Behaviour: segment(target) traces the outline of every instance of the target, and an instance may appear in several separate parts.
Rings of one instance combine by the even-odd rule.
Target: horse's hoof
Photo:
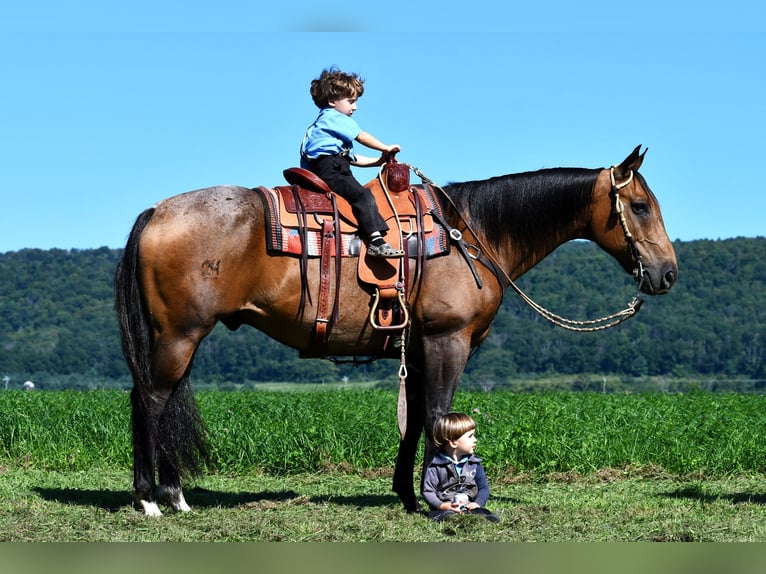
[[[417,501],[413,503],[403,503],[405,511],[409,514],[418,514],[423,512],[421,506]]]
[[[172,487],[159,484],[157,497],[162,502],[167,504],[176,512],[189,512],[191,509],[185,500],[181,487]]]
[[[163,515],[156,502],[153,501],[139,500],[138,503],[146,516],[158,517]]]

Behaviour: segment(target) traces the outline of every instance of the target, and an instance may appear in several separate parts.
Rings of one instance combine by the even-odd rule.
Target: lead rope
[[[409,324],[402,330],[400,361],[400,365],[398,374],[399,378],[399,387],[397,405],[397,419],[401,440],[404,440],[407,428],[407,407],[406,380],[408,373],[406,363],[406,355],[407,339]]]
[[[482,251],[518,295],[533,309],[544,318],[555,325],[571,331],[582,332],[593,332],[607,329],[618,325],[634,316],[639,310],[644,301],[640,296],[640,289],[644,279],[644,271],[642,261],[629,230],[624,214],[624,208],[618,192],[633,180],[633,170],[631,170],[629,179],[617,186],[614,179],[614,167],[610,168],[610,175],[613,192],[615,196],[615,210],[618,214],[625,237],[637,266],[634,272],[634,277],[638,283],[638,289],[636,294],[623,310],[601,318],[589,320],[573,320],[562,317],[548,310],[535,302],[522,291],[499,264],[495,257],[470,226],[451,198],[443,189],[428,178],[416,167],[410,166],[414,173],[424,182],[439,190],[449,203],[473,236]]]

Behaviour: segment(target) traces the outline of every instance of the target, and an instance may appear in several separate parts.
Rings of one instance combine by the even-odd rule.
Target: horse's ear
[[[622,163],[615,167],[616,172],[620,179],[623,177],[628,177],[630,171],[637,171],[642,164],[645,155],[648,148],[645,149],[643,153],[639,153],[641,146],[640,143]]]

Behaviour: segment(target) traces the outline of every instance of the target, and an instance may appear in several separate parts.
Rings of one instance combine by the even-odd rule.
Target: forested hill
[[[489,338],[468,364],[466,381],[496,383],[543,374],[593,374],[622,377],[644,376],[766,379],[766,237],[675,242],[679,265],[679,282],[667,296],[649,297],[636,317],[618,327],[597,333],[574,333],[555,327],[534,313],[512,290],[508,291]],[[113,304],[113,272],[121,250],[102,248],[90,250],[24,250],[0,254],[0,378],[8,377],[13,389],[29,378],[47,388],[116,384],[128,386],[127,368],[122,357]],[[234,334],[220,326],[202,343],[192,376],[196,385],[250,385],[259,381],[328,382],[347,376],[351,379],[396,379],[396,362],[382,360],[361,368],[318,360],[298,360],[296,352],[245,326]],[[596,318],[622,309],[636,291],[632,279],[592,243],[572,242],[561,247],[517,282],[538,303],[558,314],[573,319]]]

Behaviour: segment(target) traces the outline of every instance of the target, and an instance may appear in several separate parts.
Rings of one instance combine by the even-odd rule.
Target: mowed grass
[[[761,475],[737,476],[717,479],[676,477],[651,469],[620,469],[586,477],[548,477],[535,480],[528,478],[512,482],[494,479],[489,507],[501,518],[497,525],[478,517],[465,516],[437,525],[421,515],[405,513],[390,490],[390,477],[331,472],[276,477],[271,475],[212,475],[187,485],[186,495],[193,511],[150,518],[133,509],[130,496],[130,473],[106,469],[65,472],[5,468],[0,475],[0,541],[24,541],[111,542],[115,541],[316,542],[537,542],[766,541],[766,488]]]
[[[132,508],[130,493],[132,487],[129,396],[118,391],[0,393],[0,539],[8,541],[111,541],[115,540],[240,541],[766,541],[766,486],[763,473],[766,450],[766,396],[733,394],[643,395],[457,393],[454,408],[472,413],[478,424],[478,454],[483,457],[493,491],[488,506],[502,518],[499,526],[472,516],[437,525],[417,514],[407,515],[390,489],[398,442],[395,393],[373,390],[300,393],[262,391],[197,394],[210,435],[214,458],[206,476],[184,485],[193,512],[148,519]]]

